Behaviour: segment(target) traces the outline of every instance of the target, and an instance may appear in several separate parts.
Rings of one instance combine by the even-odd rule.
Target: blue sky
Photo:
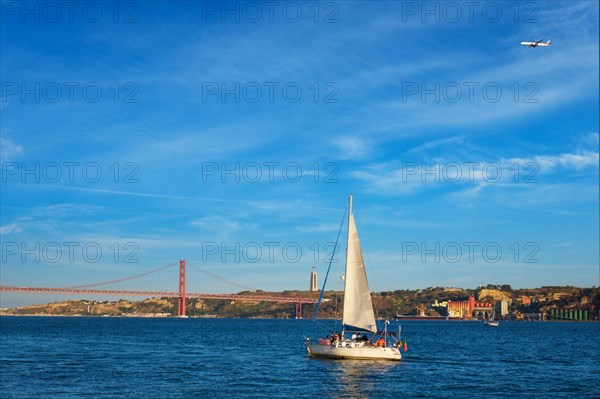
[[[2,117],[1,276],[3,285],[68,286],[117,279],[186,259],[205,270],[250,287],[267,290],[306,289],[313,264],[323,277],[329,243],[335,240],[349,192],[354,194],[356,216],[373,291],[436,286],[473,287],[490,282],[528,288],[545,285],[599,285],[598,214],[598,4],[594,2],[482,2],[471,10],[461,2],[283,2],[270,8],[262,2],[148,2],[112,3],[87,2],[70,11],[62,2],[57,10],[40,3],[2,2],[1,42]],[[41,297],[2,295],[3,306],[42,301]],[[239,288],[203,282],[195,290],[234,291]],[[527,48],[520,41],[553,40],[550,47]],[[81,249],[102,250],[100,257]],[[331,288],[342,287],[336,278]]]

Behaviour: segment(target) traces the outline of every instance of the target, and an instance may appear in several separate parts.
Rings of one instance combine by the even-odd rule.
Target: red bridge
[[[116,280],[76,287],[53,288],[41,287],[0,286],[0,292],[39,294],[76,294],[112,296],[170,297],[178,298],[178,317],[186,316],[186,298],[216,299],[242,301],[263,302],[272,302],[295,303],[295,315],[298,319],[302,317],[302,304],[316,304],[319,299],[310,297],[277,296],[250,294],[214,294],[188,293],[186,290],[186,260],[179,260],[178,288],[178,292],[144,290],[102,289],[92,289],[91,287],[110,284],[133,279],[147,275],[167,268],[173,266],[172,264],[137,275]],[[239,284],[234,283],[208,272],[201,271],[210,275],[214,278],[239,286]]]

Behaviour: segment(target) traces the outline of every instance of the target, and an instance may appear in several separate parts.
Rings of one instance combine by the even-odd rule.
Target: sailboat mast
[[[348,265],[348,250],[350,243],[350,221],[352,213],[352,194],[349,195],[348,215],[347,238],[346,252],[346,256],[344,278],[344,299],[345,301],[346,287],[347,283]],[[342,340],[344,336],[344,325],[345,327],[344,315],[342,315]]]

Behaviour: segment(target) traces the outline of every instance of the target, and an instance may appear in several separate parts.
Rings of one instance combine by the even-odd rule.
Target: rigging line
[[[326,330],[327,328],[327,327],[324,322],[323,322],[316,320],[315,321],[316,325],[320,326],[322,330]]]
[[[345,210],[335,243],[333,250],[331,254],[329,265],[326,274],[323,285],[315,311],[313,318],[315,321],[322,301],[325,290],[326,285],[329,274],[338,245],[339,238],[345,221],[346,210]]]
[[[140,277],[154,273],[179,264],[177,263],[172,263],[167,265],[139,274],[132,276],[114,280],[103,282],[91,284],[77,286],[65,287],[66,288],[84,288],[110,284],[113,283],[125,281]]]
[[[205,270],[193,264],[189,263],[188,264],[188,265],[197,270],[213,278],[237,287],[246,290],[251,291],[255,291],[255,289],[229,280],[212,273]]]

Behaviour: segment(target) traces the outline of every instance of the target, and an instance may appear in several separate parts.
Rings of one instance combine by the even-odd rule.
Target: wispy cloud
[[[549,174],[559,172],[574,172],[586,169],[596,173],[599,165],[599,153],[591,149],[577,152],[554,155],[535,155],[528,157],[473,161],[450,161],[451,153],[445,153],[446,160],[440,159],[433,162],[412,162],[372,164],[352,172],[352,176],[365,183],[369,191],[390,195],[405,195],[425,190],[440,189],[453,191],[450,198],[459,199],[474,199],[483,194],[486,189],[503,190],[508,189],[513,196],[517,190],[523,195],[530,193],[534,195],[540,194],[538,190],[560,190],[560,183],[554,182],[551,186],[540,183],[538,174]],[[450,138],[448,142],[440,140],[427,143],[420,148],[431,149],[458,139]],[[546,198],[557,198],[556,194]],[[576,184],[570,181],[563,184]]]
[[[585,148],[594,147],[598,147],[600,139],[600,136],[598,132],[594,132],[592,133],[588,133],[583,135],[580,139],[580,144],[581,148],[580,149],[581,151],[585,151]]]
[[[160,199],[186,200],[203,201],[227,202],[236,203],[253,203],[251,201],[232,199],[189,196],[166,194],[157,193],[139,192],[123,190],[118,190],[99,188],[94,188],[73,186],[41,184],[34,187],[41,187],[39,188],[49,189],[86,192],[93,193],[100,193],[112,195],[123,196],[144,197]]]
[[[18,233],[23,231],[23,227],[19,224],[15,223],[11,223],[6,225],[0,226],[0,234],[2,235],[6,235],[14,233]]]
[[[480,182],[472,187],[462,189],[446,194],[445,198],[449,200],[460,204],[465,207],[480,207],[501,204],[505,207],[537,207],[535,211],[546,212],[547,206],[560,204],[569,205],[588,203],[597,201],[599,188],[598,184],[591,184],[578,182],[550,183],[523,184],[519,185],[511,184],[493,185]],[[572,193],[577,193],[576,197]]]
[[[338,149],[337,156],[340,159],[363,159],[369,157],[372,151],[372,143],[363,138],[356,136],[339,136],[332,140],[332,144]]]
[[[251,223],[244,222],[238,219],[229,218],[222,215],[209,215],[194,220],[190,222],[191,225],[206,230],[222,232],[231,232],[241,230],[241,229],[248,230],[254,229],[256,226]]]
[[[294,229],[301,233],[325,233],[334,232],[338,231],[340,226],[333,223],[320,223],[320,224],[309,226],[298,226]]]
[[[549,173],[558,168],[570,170],[577,170],[592,166],[599,167],[599,152],[589,151],[583,151],[578,153],[565,153],[557,155],[539,155],[528,158],[515,158],[502,161],[503,164],[508,165],[516,164],[524,165],[532,163],[537,165],[541,173]]]
[[[571,247],[573,245],[572,242],[562,242],[555,245],[558,247]]]
[[[8,162],[12,161],[23,154],[23,147],[15,143],[7,137],[0,135],[0,159],[4,162]]]
[[[420,152],[435,149],[440,147],[451,146],[464,146],[467,142],[467,137],[463,135],[459,135],[461,136],[456,136],[445,138],[433,140],[427,142],[411,149],[407,152]]]

